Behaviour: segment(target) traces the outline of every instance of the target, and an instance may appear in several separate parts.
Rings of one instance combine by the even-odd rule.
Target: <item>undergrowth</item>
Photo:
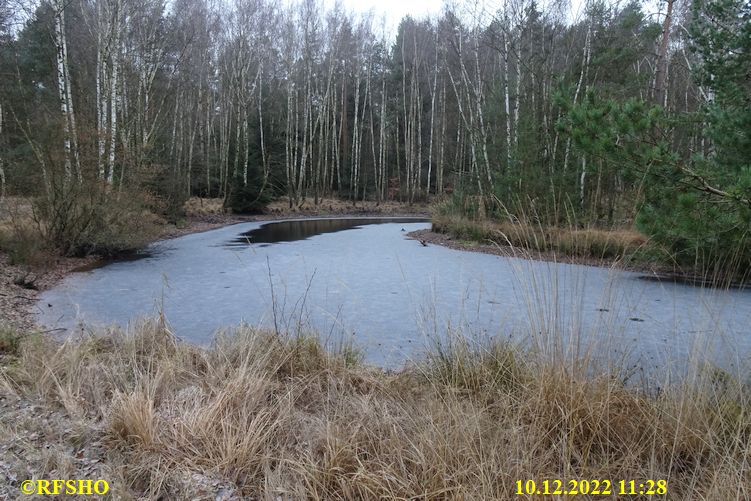
[[[198,496],[198,479],[213,478],[211,485],[225,485],[241,498],[328,499],[517,499],[516,480],[568,479],[667,480],[669,499],[748,499],[751,495],[749,464],[751,417],[746,387],[720,371],[703,372],[656,393],[623,384],[618,377],[556,362],[500,342],[476,344],[462,338],[435,347],[423,360],[394,373],[362,365],[352,347],[328,353],[316,337],[286,336],[242,326],[219,334],[208,348],[182,343],[163,321],[147,321],[126,332],[115,330],[88,335],[62,343],[40,334],[17,339],[0,366],[1,398],[32,401],[43,412],[59,412],[76,432],[57,440],[72,450],[81,450],[81,443],[100,444],[102,475],[110,481],[115,498],[186,499]],[[61,460],[37,464],[40,479],[53,475]],[[21,425],[1,423],[0,428],[18,430]]]
[[[459,239],[487,243],[492,242],[502,246],[511,246],[524,251],[541,252],[554,252],[567,256],[611,260],[634,255],[644,248],[646,240],[640,233],[630,230],[609,230],[594,228],[565,228],[545,226],[535,222],[508,219],[504,220],[488,218],[470,219],[458,215],[437,213],[432,217],[432,231],[449,234]]]

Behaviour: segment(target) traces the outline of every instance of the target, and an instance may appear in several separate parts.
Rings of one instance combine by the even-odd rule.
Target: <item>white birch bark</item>
[[[379,121],[379,159],[380,187],[380,191],[378,197],[378,202],[383,201],[385,192],[386,178],[387,180],[385,162],[385,146],[384,144],[386,135],[385,131],[386,121],[386,98],[385,71],[382,75],[381,99],[381,103]]]
[[[483,90],[479,58],[479,51],[480,51],[478,30],[475,31],[475,46],[474,54],[476,74],[476,87],[475,96],[479,126],[479,130],[482,142],[482,151],[488,185],[492,189],[493,183],[487,145],[487,134],[483,112]]]
[[[377,203],[380,202],[378,166],[378,159],[376,155],[375,138],[375,124],[373,108],[372,92],[368,92],[367,95],[368,110],[370,123],[369,130],[370,134],[371,158],[373,166],[374,189],[376,193],[376,199]]]
[[[65,46],[66,41],[65,36],[64,11],[65,7],[63,0],[55,0],[53,7],[55,10],[55,37],[57,70],[58,94],[63,123],[64,172],[66,182],[70,180],[72,176],[71,149],[71,138],[69,116],[69,107],[67,87],[69,83],[65,70],[65,57],[66,53]]]
[[[244,146],[243,163],[242,172],[243,182],[243,186],[247,186],[248,182],[248,172],[249,150],[249,132],[248,113],[243,105],[243,120],[242,125],[243,133],[242,131]]]
[[[350,198],[353,203],[356,203],[357,193],[357,170],[359,163],[359,103],[360,99],[361,69],[360,54],[358,50],[355,60],[356,69],[355,74],[354,116],[352,139],[352,145],[351,149],[352,153],[350,175]]]
[[[441,129],[437,170],[437,190],[439,194],[442,194],[444,190],[443,176],[444,166],[445,142],[446,122],[446,89],[445,78],[442,78],[441,109]]]
[[[401,49],[402,61],[402,100],[403,122],[404,148],[405,168],[406,172],[408,197],[410,194],[410,189],[411,165],[410,161],[412,156],[410,139],[411,135],[409,127],[410,122],[408,118],[406,88],[407,87],[406,78],[406,66],[404,44],[404,39],[402,39]],[[399,166],[397,163],[397,172],[400,172]],[[399,130],[397,125],[397,132]]]
[[[521,96],[521,82],[522,78],[521,69],[521,64],[520,47],[517,47],[516,51],[515,60],[516,71],[515,92],[514,106],[513,115],[514,119],[513,130],[513,140],[514,150],[518,151],[519,125],[520,106]]]
[[[666,0],[667,6],[667,10],[665,18],[663,22],[661,38],[658,54],[658,58],[656,66],[655,81],[655,102],[660,106],[665,107],[667,102],[667,91],[666,87],[668,67],[668,48],[672,19],[672,15],[673,5],[675,0]]]
[[[257,109],[259,120],[260,146],[262,162],[263,176],[263,184],[265,188],[269,175],[269,168],[266,155],[265,142],[264,135],[263,114],[262,104],[263,100],[262,92],[263,86],[263,64],[262,61],[259,70],[259,75],[258,96]]]
[[[582,158],[581,164],[582,164],[579,182],[580,193],[579,194],[580,208],[584,210],[585,198],[585,183],[587,172],[587,167],[586,154]]]
[[[362,167],[362,140],[364,133],[365,119],[367,107],[364,105],[369,101],[371,89],[370,87],[371,83],[371,66],[369,62],[366,72],[365,91],[363,97],[363,105],[361,110],[361,114],[359,122],[359,130],[357,135],[358,139],[357,152],[356,172],[355,179],[355,188],[357,193],[357,188],[360,184],[361,171]],[[366,187],[363,183],[363,200],[365,197],[365,191]]]
[[[100,179],[105,181],[105,165],[104,161],[105,151],[106,103],[104,89],[106,82],[105,72],[106,58],[104,42],[104,28],[102,6],[102,2],[98,1],[96,5],[97,19],[96,27],[97,33],[97,45],[96,78],[95,86],[96,96],[97,140],[97,171]]]
[[[476,144],[474,140],[474,133],[472,125],[471,106],[469,108],[470,117],[468,118],[464,111],[464,107],[462,105],[462,98],[459,92],[451,71],[450,68],[446,68],[454,91],[460,116],[464,125],[464,129],[470,136],[471,168],[473,174],[475,175],[478,187],[478,192],[480,196],[484,196],[483,191],[482,184],[478,175],[477,174],[477,163]]]
[[[118,91],[118,77],[120,57],[121,21],[122,0],[116,0],[113,16],[113,38],[112,36],[113,49],[110,51],[111,57],[110,97],[110,123],[109,138],[110,140],[107,179],[107,184],[112,185],[114,177],[116,154],[116,142],[118,122],[117,120],[118,106],[120,101],[120,97]]]
[[[70,135],[73,158],[76,175],[79,182],[82,182],[82,174],[79,154],[77,129],[74,110],[74,103],[72,95],[72,83],[71,76],[68,64],[67,45],[67,37],[64,32],[65,28],[63,23],[63,41],[62,45],[64,54],[63,61],[66,83],[65,87],[67,96],[68,110],[68,118],[70,125]]]
[[[296,163],[293,157],[293,141],[294,141],[292,128],[293,124],[292,113],[292,98],[293,88],[291,80],[292,77],[290,73],[288,76],[287,95],[287,117],[285,131],[286,132],[285,149],[286,182],[290,209],[293,205],[294,201],[294,188],[293,171],[296,167]]]
[[[504,32],[502,36],[504,49],[503,56],[504,61],[503,64],[504,68],[503,71],[504,105],[506,129],[506,133],[507,173],[510,170],[512,162],[511,120],[509,90],[509,66],[508,62],[509,50],[508,39],[504,29]]]

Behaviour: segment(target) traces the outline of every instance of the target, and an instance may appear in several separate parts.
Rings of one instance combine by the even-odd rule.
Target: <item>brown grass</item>
[[[644,247],[647,241],[646,237],[634,230],[627,229],[571,228],[547,227],[538,224],[519,221],[501,221],[484,218],[475,221],[459,215],[433,214],[433,231],[448,234],[460,239],[483,242],[493,242],[498,245],[514,247],[522,251],[543,252],[556,252],[568,256],[609,260],[630,255]]]
[[[287,337],[243,327],[219,335],[208,349],[179,342],[162,321],[145,322],[126,333],[117,330],[60,343],[39,335],[27,337],[0,366],[0,401],[34,402],[36,411],[23,421],[0,412],[0,444],[18,438],[27,470],[44,479],[63,471],[74,478],[82,473],[75,451],[85,451],[97,459],[97,475],[112,482],[114,498],[214,499],[220,490],[245,499],[516,499],[516,480],[555,479],[667,480],[669,499],[748,499],[751,495],[750,453],[751,411],[744,387],[715,372],[652,394],[621,384],[618,378],[583,369],[577,362],[567,366],[501,345],[475,345],[459,339],[448,347],[437,347],[424,361],[393,374],[357,364],[351,352],[327,353],[315,338]],[[23,434],[53,414],[55,423],[44,425],[48,439],[35,446]],[[55,426],[69,431],[54,434]]]
[[[202,217],[218,215],[222,215],[226,213],[223,204],[223,198],[209,198],[191,197],[185,202],[184,207],[186,217]]]
[[[22,197],[5,197],[0,203],[0,252],[8,253],[10,264],[24,264],[36,269],[46,269],[56,254],[45,243],[40,225],[35,221],[31,199]]]

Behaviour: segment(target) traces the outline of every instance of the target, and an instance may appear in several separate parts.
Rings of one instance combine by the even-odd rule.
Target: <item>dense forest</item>
[[[677,260],[703,263],[727,260],[749,264],[743,244],[751,227],[751,76],[751,7],[741,0],[666,0],[655,13],[635,1],[624,4],[587,1],[581,16],[571,21],[568,3],[540,6],[532,0],[512,0],[495,12],[478,12],[471,4],[445,8],[439,19],[402,19],[394,39],[375,15],[350,14],[338,5],[328,11],[316,0],[302,0],[285,6],[271,0],[235,0],[221,4],[211,0],[56,0],[25,4],[3,0],[0,9],[0,180],[3,194],[40,196],[37,213],[48,220],[47,230],[69,253],[83,251],[71,236],[71,213],[83,197],[92,214],[134,198],[172,219],[189,196],[220,197],[235,211],[258,211],[272,198],[287,197],[291,206],[328,197],[413,202],[448,196],[464,214],[524,212],[547,224],[622,226],[637,222],[642,231],[671,248]]]

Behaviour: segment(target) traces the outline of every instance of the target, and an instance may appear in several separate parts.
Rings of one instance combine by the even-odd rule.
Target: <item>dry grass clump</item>
[[[358,364],[350,351],[328,353],[316,338],[278,335],[243,326],[220,334],[207,349],[180,342],[162,321],[150,321],[124,332],[115,330],[61,343],[40,335],[26,337],[0,368],[0,400],[14,398],[36,402],[47,413],[58,413],[78,431],[52,448],[63,451],[67,440],[87,440],[101,445],[102,477],[111,481],[115,496],[155,499],[215,498],[220,491],[242,499],[517,499],[516,480],[558,479],[667,480],[669,499],[748,499],[751,495],[751,474],[749,468],[751,417],[746,387],[723,373],[704,371],[684,383],[652,394],[623,384],[616,375],[551,363],[542,358],[498,343],[476,344],[459,338],[436,348],[425,360],[393,374]]]
[[[7,356],[16,356],[19,352],[21,341],[21,337],[19,333],[13,329],[4,326],[0,326],[0,357]]]
[[[42,268],[50,260],[51,252],[44,244],[40,227],[35,223],[31,200],[26,198],[18,197],[6,197],[0,201],[0,251],[7,252],[11,265],[20,263],[27,264],[35,268]]]
[[[578,229],[574,228],[545,227],[541,225],[518,220],[510,221],[502,221],[487,219],[472,220],[460,216],[448,214],[435,214],[432,219],[434,232],[452,234],[455,238],[484,242],[493,242],[499,245],[509,245],[524,251],[543,252],[557,252],[569,256],[607,260],[630,255],[641,249],[647,241],[644,236],[634,230],[607,230],[595,228]]]
[[[186,217],[200,217],[222,215],[226,213],[224,206],[224,198],[213,198],[191,197],[184,203],[184,208]]]

